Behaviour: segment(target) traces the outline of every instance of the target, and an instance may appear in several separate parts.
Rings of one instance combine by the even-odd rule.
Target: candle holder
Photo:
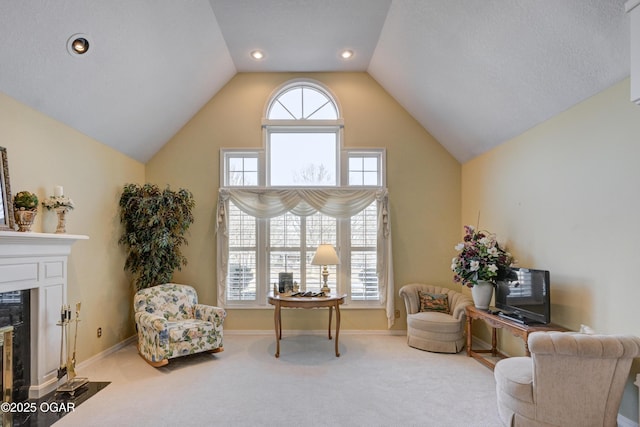
[[[74,208],[73,200],[63,195],[63,190],[62,186],[56,186],[54,190],[54,195],[46,198],[42,203],[42,204],[46,209],[55,211],[57,216],[57,227],[55,233],[60,234],[66,233],[66,215],[68,211]]]
[[[59,234],[63,234],[66,233],[66,214],[69,210],[69,208],[67,207],[56,207],[55,211],[57,215],[57,227],[55,233]]]

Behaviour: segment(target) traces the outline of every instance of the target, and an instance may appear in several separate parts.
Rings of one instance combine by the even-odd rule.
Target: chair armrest
[[[226,311],[222,308],[208,305],[200,304],[194,304],[194,314],[196,319],[212,322],[218,326],[222,324],[226,316]]]
[[[448,294],[451,298],[450,304],[451,304],[450,310],[452,316],[456,319],[460,319],[466,316],[466,307],[473,304],[473,300],[468,296],[458,292],[453,291]]]
[[[419,302],[418,293],[419,285],[410,284],[402,287],[399,291],[399,295],[403,297],[407,314],[413,314],[418,312],[419,306]]]
[[[168,321],[163,317],[155,314],[144,312],[135,312],[135,318],[136,324],[143,328],[155,330],[161,332],[166,330]]]

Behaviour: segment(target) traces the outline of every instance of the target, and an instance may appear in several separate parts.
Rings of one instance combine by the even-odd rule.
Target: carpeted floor
[[[462,353],[455,355],[428,353],[408,347],[404,336],[340,334],[340,358],[335,357],[333,342],[320,335],[288,335],[285,330],[279,359],[274,358],[275,342],[273,335],[245,335],[226,333],[224,353],[203,354],[174,359],[165,367],[157,369],[148,365],[137,355],[134,343],[77,373],[94,381],[111,381],[110,385],[57,422],[55,427],[74,426],[332,426],[500,426],[496,405],[495,384],[492,371]]]

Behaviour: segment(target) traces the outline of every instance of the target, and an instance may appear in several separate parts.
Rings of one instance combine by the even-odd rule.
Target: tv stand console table
[[[524,344],[526,355],[530,357],[530,352],[528,346],[528,337],[532,332],[541,331],[567,331],[567,329],[558,325],[550,324],[523,324],[496,314],[493,314],[486,310],[479,309],[474,306],[466,306],[466,323],[467,355],[476,359],[486,366],[493,370],[496,362],[483,356],[483,355],[488,354],[492,357],[504,358],[509,357],[497,349],[497,329],[505,329],[513,335],[522,339]],[[474,319],[482,320],[492,327],[491,349],[472,349],[472,324]]]

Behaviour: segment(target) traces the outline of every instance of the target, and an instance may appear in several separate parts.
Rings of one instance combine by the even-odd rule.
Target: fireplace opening
[[[4,334],[10,334],[10,339],[3,339],[2,355],[11,354],[11,364],[4,360],[2,362],[1,389],[3,393],[2,400],[10,400],[16,402],[26,401],[29,395],[30,377],[31,342],[30,337],[30,290],[25,290],[0,293],[0,329],[7,330]],[[11,390],[9,399],[4,395],[6,390]],[[10,368],[11,372],[5,376],[5,368]],[[6,379],[11,379],[12,385],[5,384]],[[7,345],[11,345],[11,348],[3,348]],[[9,330],[12,326],[13,331]]]

